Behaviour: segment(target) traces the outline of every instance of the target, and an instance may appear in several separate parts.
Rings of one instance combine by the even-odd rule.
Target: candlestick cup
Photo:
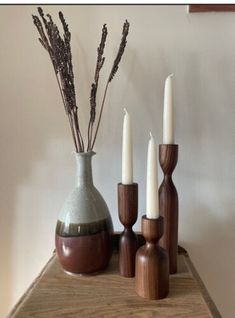
[[[132,228],[137,219],[138,209],[138,183],[128,184],[126,185],[119,182],[118,187],[118,204],[119,218],[121,222],[124,226],[124,230],[120,236],[119,247],[119,271],[121,276],[128,277],[134,277],[135,273],[135,258],[137,247],[137,237]]]
[[[151,299],[160,299],[164,298],[168,295],[169,289],[169,261],[167,252],[157,244],[159,240],[163,234],[164,225],[162,216],[156,219],[148,219],[145,214],[142,218],[142,234],[146,240],[146,244],[138,249],[136,256],[136,264],[135,283],[135,287],[136,293],[140,296],[144,298]]]
[[[178,242],[178,196],[176,188],[172,180],[172,174],[176,166],[178,158],[178,145],[174,144],[160,144],[159,147],[159,158],[160,164],[164,174],[164,178],[160,186],[159,191],[159,197],[160,213],[164,218],[164,232],[162,237],[160,241],[160,245],[168,251],[169,257],[170,270],[170,274],[173,274],[177,272],[177,264]]]

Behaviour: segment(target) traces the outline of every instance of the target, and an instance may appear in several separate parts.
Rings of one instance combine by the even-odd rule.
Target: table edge
[[[38,283],[49,266],[54,260],[56,257],[56,253],[57,252],[53,251],[52,255],[46,263],[42,269],[39,273],[26,290],[13,307],[7,315],[6,318],[10,318],[14,316],[20,308],[30,295],[34,288]]]
[[[194,277],[198,284],[198,286],[202,294],[204,300],[207,305],[210,312],[213,318],[222,318],[222,317],[219,311],[211,297],[207,289],[200,276],[192,262],[188,253],[186,252],[185,256],[185,260],[186,264],[187,265],[189,270],[192,274],[193,278]]]

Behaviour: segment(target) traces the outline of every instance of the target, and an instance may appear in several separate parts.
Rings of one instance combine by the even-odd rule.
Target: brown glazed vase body
[[[91,160],[94,153],[91,152],[87,153],[76,153],[77,173],[75,187],[66,200],[58,218],[56,229],[56,235],[55,240],[57,255],[60,262],[64,270],[69,273],[76,274],[87,274],[102,270],[108,265],[112,252],[112,247],[111,240],[113,233],[113,227],[111,217],[107,206],[103,198],[93,184]]]

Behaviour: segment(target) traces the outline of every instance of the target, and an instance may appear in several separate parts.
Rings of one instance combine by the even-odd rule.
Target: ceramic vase
[[[56,228],[56,236],[55,241],[57,254],[59,261],[66,272],[74,274],[88,274],[102,270],[108,265],[112,252],[112,246],[111,242],[113,231],[113,225],[109,211],[105,201],[102,196],[93,184],[92,169],[92,158],[95,152],[89,152],[85,153],[76,153],[76,183],[74,188],[66,200],[59,215]]]

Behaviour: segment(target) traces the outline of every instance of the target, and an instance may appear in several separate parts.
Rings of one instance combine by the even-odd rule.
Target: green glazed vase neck
[[[77,153],[75,154],[76,162],[76,185],[79,186],[89,185],[93,185],[92,166],[91,161],[92,163],[92,156],[96,154],[93,152],[86,152],[84,153]]]

